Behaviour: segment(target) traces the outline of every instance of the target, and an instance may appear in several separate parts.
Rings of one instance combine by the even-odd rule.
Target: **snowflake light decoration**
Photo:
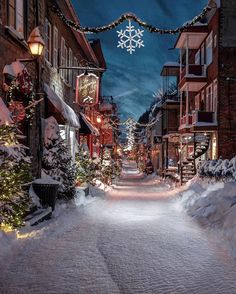
[[[131,23],[131,20],[128,20],[129,24],[127,25],[125,30],[123,30],[117,31],[118,35],[118,36],[120,39],[117,46],[118,48],[127,49],[127,53],[128,51],[131,55],[134,51],[135,53],[135,49],[138,48],[144,47],[144,44],[142,39],[141,38],[143,35],[144,30],[137,29],[137,31]]]

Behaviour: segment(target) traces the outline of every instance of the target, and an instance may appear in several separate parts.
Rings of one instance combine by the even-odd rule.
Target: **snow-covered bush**
[[[236,180],[236,157],[235,157],[230,160],[227,159],[223,160],[220,158],[219,160],[205,161],[200,162],[197,169],[198,169],[198,173],[200,177],[206,177],[215,178],[218,180]]]

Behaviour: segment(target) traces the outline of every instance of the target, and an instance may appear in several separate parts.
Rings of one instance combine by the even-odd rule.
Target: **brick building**
[[[176,42],[175,47],[180,49],[180,81],[179,85],[180,97],[180,124],[179,128],[181,144],[182,180],[186,181],[194,175],[195,171],[195,167],[199,159],[203,160],[219,158],[220,155],[224,158],[230,158],[235,155],[236,145],[236,68],[235,70],[236,61],[235,57],[236,51],[236,34],[233,28],[232,24],[235,20],[236,12],[236,2],[223,0],[221,1],[209,1],[212,9],[207,15],[205,20],[189,28],[180,34]]]
[[[181,182],[185,182],[192,178],[196,171],[196,166],[199,160],[215,159],[220,157],[227,158],[232,158],[236,153],[236,35],[234,28],[236,16],[236,2],[228,0],[213,0],[208,2],[212,8],[203,20],[188,28],[177,36],[175,47],[180,50],[179,64],[171,62],[165,64],[161,73],[164,79],[163,88],[163,98],[166,94],[171,85],[170,81],[173,76],[177,78],[178,84],[178,95],[175,102],[168,97],[161,102],[158,113],[161,119],[153,129],[157,130],[157,135],[163,138],[157,143],[153,142],[152,147],[156,155],[154,165],[159,166],[158,171],[166,173],[170,172],[170,159],[174,158],[174,165],[180,165]]]
[[[41,118],[46,118],[52,115],[56,118],[60,126],[62,133],[66,139],[72,155],[76,152],[74,149],[80,125],[79,114],[82,110],[75,102],[75,94],[76,76],[82,72],[77,70],[65,69],[57,69],[60,67],[97,67],[101,66],[101,52],[96,48],[99,46],[93,46],[84,34],[76,32],[70,28],[55,14],[51,11],[50,6],[54,1],[23,0],[15,1],[4,0],[0,2],[0,53],[1,57],[0,62],[0,96],[6,101],[6,93],[4,84],[6,81],[6,75],[2,73],[5,66],[13,63],[16,59],[20,59],[24,66],[30,74],[38,92],[37,98],[44,98],[42,102],[37,106],[35,116],[31,126],[24,122],[24,132],[27,136],[27,142],[25,142],[30,148],[33,159],[33,168],[40,176],[43,136],[43,126],[41,126]],[[35,61],[31,61],[32,57],[29,52],[27,41],[30,33],[37,25],[45,42],[44,55]],[[80,23],[74,10],[70,0],[58,1],[59,8],[67,17],[75,22]]]

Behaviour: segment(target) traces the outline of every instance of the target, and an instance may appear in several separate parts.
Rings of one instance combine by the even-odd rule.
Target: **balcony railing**
[[[183,79],[185,77],[198,78],[202,77],[206,77],[206,67],[205,63],[204,65],[190,64],[186,64],[188,65],[185,65],[182,71],[181,75],[181,79]]]
[[[211,123],[213,124],[217,122],[216,115],[216,113],[215,112],[199,111],[195,110],[197,111],[193,111],[192,115],[193,119],[193,124],[202,123]]]

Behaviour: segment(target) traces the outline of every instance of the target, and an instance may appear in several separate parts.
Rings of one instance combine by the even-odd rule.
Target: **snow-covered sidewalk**
[[[207,294],[211,293],[228,294],[236,293],[236,265],[234,260],[220,247],[215,243],[215,239],[200,225],[183,211],[183,202],[187,209],[187,204],[191,197],[185,188],[173,190],[170,185],[153,176],[145,177],[127,165],[121,179],[114,184],[112,190],[98,196],[96,191],[84,207],[73,205],[65,207],[58,207],[55,216],[47,225],[43,223],[34,228],[31,232],[20,232],[15,242],[11,242],[10,250],[6,250],[0,265],[1,274],[0,279],[0,288],[3,293],[71,293],[96,293],[100,294],[127,293],[140,294],[163,293],[192,293]],[[2,238],[7,245],[9,240]]]

